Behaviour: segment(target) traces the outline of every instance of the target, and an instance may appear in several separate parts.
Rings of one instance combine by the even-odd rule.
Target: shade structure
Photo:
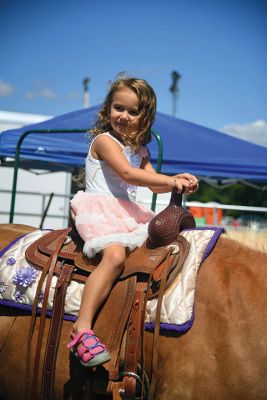
[[[158,112],[153,128],[161,137],[163,145],[163,157],[161,171],[167,174],[175,174],[181,172],[189,172],[201,177],[205,177],[217,179],[233,179],[252,180],[260,182],[267,182],[267,148],[231,136],[169,115]],[[84,165],[84,161],[88,150],[88,135],[78,130],[89,130],[95,122],[99,105],[64,114],[43,122],[17,129],[5,131],[0,134],[0,155],[4,165],[7,157],[13,159],[16,153],[16,146],[21,136],[27,131],[32,132],[22,141],[20,155],[21,165],[27,168],[41,168],[51,170],[70,170]],[[158,143],[154,136],[149,146],[152,164],[156,165],[158,158]],[[41,130],[66,130],[76,130],[71,133],[46,133],[38,134],[33,132]]]

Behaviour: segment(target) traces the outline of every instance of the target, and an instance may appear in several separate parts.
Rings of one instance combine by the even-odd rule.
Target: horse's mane
[[[226,230],[226,235],[232,239],[241,243],[244,245],[256,250],[267,253],[267,231],[258,231],[247,228],[247,229],[238,230],[232,229]]]

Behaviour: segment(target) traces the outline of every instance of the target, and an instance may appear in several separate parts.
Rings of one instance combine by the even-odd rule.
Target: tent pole
[[[42,134],[65,133],[63,134],[70,133],[77,133],[88,132],[88,129],[59,129],[53,130],[49,129],[43,130],[29,130],[24,132],[19,139],[16,146],[16,152],[14,166],[13,182],[12,187],[11,201],[9,219],[9,223],[13,223],[14,217],[15,203],[16,195],[17,183],[17,179],[20,157],[20,152],[22,143],[26,136],[27,136],[32,133],[37,134]]]
[[[13,180],[12,189],[11,202],[9,219],[9,223],[13,223],[14,215],[15,204],[15,200],[17,184],[18,169],[19,165],[20,151],[21,145],[24,139],[28,134],[32,132],[33,131],[25,131],[19,139],[16,147],[15,162],[14,167]]]
[[[158,148],[158,154],[157,165],[156,170],[158,174],[159,172],[160,174],[161,170],[163,155],[163,145],[161,137],[156,131],[152,130],[151,131],[151,132],[156,139],[157,140]],[[156,207],[157,194],[155,193],[153,193],[152,199],[151,210],[154,211],[155,211]]]

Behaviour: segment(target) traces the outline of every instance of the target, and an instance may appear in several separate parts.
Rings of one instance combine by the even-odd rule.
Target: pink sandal
[[[98,337],[97,338],[92,330],[84,331],[77,335],[75,335],[73,339],[67,346],[70,350],[79,360],[82,365],[86,367],[94,367],[98,365],[102,364],[110,360],[111,358],[110,354],[107,349]]]

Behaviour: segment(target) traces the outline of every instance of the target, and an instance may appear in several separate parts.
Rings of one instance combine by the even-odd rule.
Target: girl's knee
[[[124,266],[125,258],[125,253],[121,252],[114,251],[110,257],[110,259],[109,260],[114,267],[118,267],[119,268]]]
[[[104,253],[104,257],[109,266],[121,272],[124,266],[125,258],[125,249],[117,248],[112,248],[105,252]]]

